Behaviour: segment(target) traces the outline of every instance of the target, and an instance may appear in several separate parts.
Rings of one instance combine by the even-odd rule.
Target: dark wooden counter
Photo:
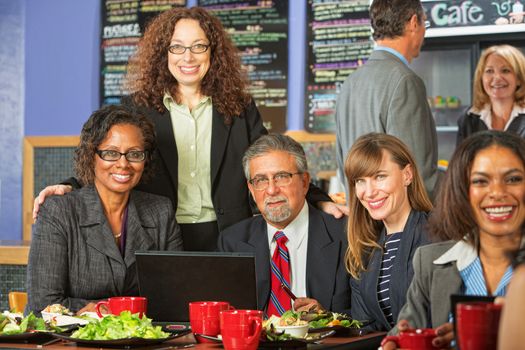
[[[321,344],[308,344],[308,349],[316,350],[319,349],[344,349],[377,350],[381,341],[385,334],[384,332],[377,332],[357,337],[332,337],[323,339]],[[152,346],[132,348],[134,350],[170,350],[180,348],[184,345],[191,344],[196,345],[188,349],[203,350],[218,350],[223,349],[222,344],[196,344],[194,336],[190,334],[158,345]],[[100,348],[94,348],[82,346],[77,346],[76,343],[63,341],[61,341],[48,345],[44,345],[37,343],[0,343],[0,349],[18,350],[23,349],[69,350],[92,350]]]

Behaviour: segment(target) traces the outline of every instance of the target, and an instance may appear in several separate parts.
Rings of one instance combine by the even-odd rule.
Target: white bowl
[[[284,333],[296,338],[305,338],[305,337],[308,332],[309,326],[310,325],[306,324],[305,325],[291,326],[283,326],[275,325],[275,327],[276,331],[280,332],[284,331]]]

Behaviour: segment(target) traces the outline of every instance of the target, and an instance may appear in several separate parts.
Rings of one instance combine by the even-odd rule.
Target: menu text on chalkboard
[[[282,132],[286,130],[287,92],[288,58],[288,1],[278,0],[247,0],[243,1],[225,0],[199,0],[198,4],[217,16],[231,36],[232,40],[240,52],[242,64],[247,73],[249,81],[249,91],[252,95],[261,114],[266,128],[273,132]]]
[[[335,108],[338,91],[340,86],[351,73],[366,61],[372,50],[373,46],[369,16],[369,0],[358,0],[338,2],[323,0],[308,0],[307,17],[307,38],[308,52],[307,50],[305,109],[305,129],[313,133],[335,132]]]
[[[126,93],[123,89],[123,82],[129,57],[135,53],[138,43],[149,20],[161,12],[174,7],[186,7],[186,0],[103,0],[101,8],[102,12],[101,19],[101,69],[100,92],[102,104],[117,104]]]

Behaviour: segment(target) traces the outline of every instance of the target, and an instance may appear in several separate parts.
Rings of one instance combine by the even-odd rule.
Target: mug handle
[[[246,344],[251,344],[258,343],[262,329],[262,322],[261,318],[252,316],[248,319],[252,322],[255,323],[255,329],[254,334],[246,338]]]
[[[380,345],[382,348],[387,342],[391,341],[395,343],[398,348],[399,346],[399,337],[397,336],[387,336],[383,338]]]
[[[100,311],[100,307],[103,305],[105,305],[108,310],[110,310],[109,308],[109,304],[107,300],[103,300],[98,302],[97,303],[95,307],[97,315],[101,318],[103,318],[104,317]]]

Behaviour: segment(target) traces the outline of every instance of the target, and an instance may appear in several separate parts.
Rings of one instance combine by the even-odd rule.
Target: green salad
[[[47,332],[60,331],[61,329],[48,324],[41,318],[37,317],[31,312],[28,316],[24,317],[17,317],[7,314],[0,314],[0,335],[13,335],[37,331],[43,332]]]
[[[334,312],[324,312],[326,313],[321,313],[317,315],[317,317],[309,321],[309,327],[314,329],[317,328],[331,327],[335,326],[352,327],[359,328],[363,325],[359,321],[352,319],[347,315]]]
[[[74,332],[71,336],[73,338],[88,340],[110,340],[130,338],[160,339],[169,337],[169,333],[163,332],[160,326],[153,326],[150,319],[146,317],[141,318],[136,314],[132,314],[128,311],[123,311],[119,316],[109,315],[100,320],[92,322]]]

